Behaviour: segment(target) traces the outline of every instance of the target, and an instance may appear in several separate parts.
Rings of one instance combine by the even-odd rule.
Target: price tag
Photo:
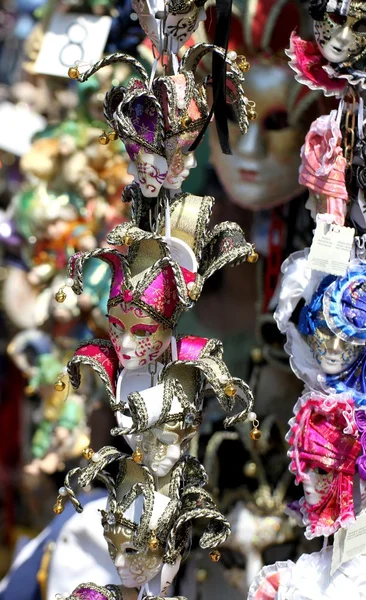
[[[346,529],[340,529],[336,534],[335,533],[331,569],[331,576],[344,563],[362,554],[366,554],[366,513],[365,513],[356,518],[356,522]]]
[[[64,77],[68,77],[68,69],[78,61],[92,64],[101,58],[110,30],[112,19],[108,16],[98,16],[72,13],[68,14],[55,13],[50,22],[49,28],[45,34],[42,45],[35,64],[35,71],[42,74]]]
[[[338,276],[345,275],[350,258],[355,232],[353,228],[340,226],[332,224],[328,224],[323,221],[318,220],[308,259],[308,264],[311,269]]]
[[[5,151],[18,156],[22,156],[29,151],[31,145],[31,141],[34,134],[44,129],[47,123],[45,118],[29,108],[25,103],[12,104],[11,102],[2,102],[0,105],[0,129],[1,133],[0,140],[0,148]]]

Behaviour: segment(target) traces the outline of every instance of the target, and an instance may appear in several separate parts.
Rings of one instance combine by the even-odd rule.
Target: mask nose
[[[120,341],[121,343],[121,350],[135,350],[136,346],[136,342],[133,336],[129,333],[124,333],[121,337]]]
[[[190,152],[187,156],[184,162],[184,164],[185,168],[189,168],[189,169],[193,168],[197,166],[197,162],[195,156],[193,152]]]
[[[244,158],[256,159],[265,157],[267,153],[266,149],[266,145],[263,138],[263,133],[259,122],[252,122],[246,134],[240,136],[235,148],[237,153]]]
[[[352,33],[350,27],[347,25],[345,25],[341,30],[339,33],[339,37],[343,42],[347,42],[352,36]]]
[[[123,553],[119,552],[120,553],[117,553],[115,560],[115,566],[118,568],[124,568],[126,565],[126,558]]]
[[[337,336],[333,336],[327,343],[326,346],[328,353],[333,354],[338,354],[341,350],[341,341]]]

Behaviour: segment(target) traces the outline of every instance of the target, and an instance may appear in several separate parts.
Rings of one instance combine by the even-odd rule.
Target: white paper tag
[[[5,151],[18,156],[23,156],[31,148],[31,141],[34,134],[44,129],[47,123],[46,119],[31,109],[24,103],[13,104],[10,102],[2,102],[0,105],[0,148]]]
[[[69,68],[78,61],[92,64],[101,58],[110,30],[112,19],[108,16],[98,16],[72,13],[68,14],[55,13],[50,21],[49,28],[45,34],[42,45],[35,64],[35,71],[39,73],[56,76],[67,77]]]
[[[308,259],[308,264],[311,269],[321,271],[325,273],[340,276],[345,274],[349,262],[355,231],[353,228],[330,224],[318,220]]]
[[[356,518],[356,522],[346,529],[340,529],[334,536],[334,540],[331,570],[331,576],[344,563],[362,554],[366,554],[366,513],[365,513]]]

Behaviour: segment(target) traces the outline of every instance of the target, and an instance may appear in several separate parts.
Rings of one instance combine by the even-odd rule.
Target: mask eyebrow
[[[134,334],[135,332],[140,330],[152,333],[155,333],[157,330],[159,326],[157,325],[151,325],[140,323],[142,324],[135,324],[135,325],[131,327],[131,333]]]
[[[111,315],[108,315],[108,319],[110,323],[113,323],[118,325],[124,330],[125,330],[125,326],[122,321],[121,322],[118,318]]]

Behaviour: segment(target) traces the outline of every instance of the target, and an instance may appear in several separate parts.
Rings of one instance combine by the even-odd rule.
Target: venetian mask
[[[307,469],[305,472],[307,477],[303,482],[304,497],[308,505],[317,505],[328,492],[333,481],[333,473],[316,467],[315,469]]]
[[[349,367],[364,350],[363,347],[348,343],[336,336],[326,325],[322,311],[319,314],[318,324],[315,329],[313,334],[308,335],[307,339],[317,361],[323,372],[329,375],[335,375],[340,373]]]
[[[178,150],[174,155],[172,160],[169,166],[168,173],[163,185],[164,188],[178,190],[180,189],[182,184],[188,176],[191,169],[197,167],[197,162],[193,152],[185,154],[181,151]]]
[[[314,30],[315,38],[321,53],[329,62],[338,64],[347,62],[351,65],[358,60],[366,51],[366,10],[362,2],[351,1],[347,16],[341,15],[338,11],[330,12],[325,12],[321,21],[314,21]]]
[[[143,432],[125,435],[125,438],[133,451],[139,450],[143,455],[142,461],[157,477],[163,477],[168,474],[187,448],[189,442],[195,434],[199,426],[194,414],[184,415],[181,404],[174,395],[172,404],[163,424],[159,424]],[[160,384],[139,393],[144,405],[144,411],[148,416],[150,422],[157,422],[163,413],[164,391],[164,386]],[[123,428],[131,426],[132,422],[130,416],[117,412],[118,425]],[[133,411],[138,410],[137,402]]]
[[[129,588],[143,586],[150,581],[161,571],[163,564],[164,548],[160,546],[153,549],[149,548],[148,541],[144,547],[138,546],[134,543],[135,534],[138,529],[144,510],[144,504],[142,496],[138,496],[121,516],[123,523],[111,524],[105,523],[104,528],[104,535],[108,545],[108,549],[123,585]],[[158,493],[154,493],[154,508],[150,523],[151,536],[153,536],[153,531],[159,519],[163,515],[170,499]]]
[[[139,186],[142,193],[145,197],[153,197],[157,196],[168,173],[168,167],[166,159],[162,156],[146,152],[145,150],[141,149],[134,160],[129,166],[127,172],[132,175]]]
[[[188,11],[189,5],[188,1],[186,9],[183,3],[180,3],[178,12],[174,11],[174,7],[159,0],[154,0],[148,3],[144,0],[133,0],[132,7],[138,16],[141,27],[157,49],[160,54],[167,38],[167,46],[170,51],[176,54],[181,46],[186,43],[193,33],[198,27],[200,22],[204,20],[206,16],[204,9],[197,7],[194,2]]]
[[[255,62],[251,60],[252,68],[245,76],[245,92],[256,104],[257,119],[251,123],[248,131],[245,135],[241,134],[237,123],[233,120],[229,121],[230,137],[233,155],[222,154],[216,132],[212,127],[210,135],[211,161],[224,188],[234,203],[251,210],[260,210],[284,203],[295,196],[301,188],[298,182],[298,169],[300,162],[300,149],[303,138],[301,128],[289,125],[288,104],[289,87],[293,77],[287,69],[270,63]]]
[[[109,335],[121,365],[128,370],[134,370],[145,366],[158,358],[168,347],[170,343],[172,334],[172,330],[150,317],[147,312],[133,305],[123,303],[111,308],[108,315],[109,325]]]

